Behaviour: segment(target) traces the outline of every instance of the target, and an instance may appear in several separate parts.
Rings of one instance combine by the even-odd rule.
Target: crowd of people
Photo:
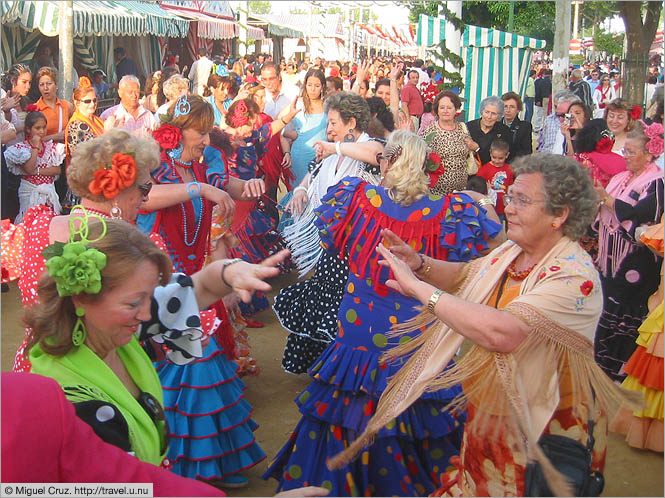
[[[248,329],[264,326],[254,315],[270,307],[267,279],[297,271],[301,280],[278,291],[271,306],[287,336],[281,364],[286,373],[311,375],[312,383],[295,398],[302,417],[263,475],[285,496],[530,496],[539,484],[558,494],[576,493],[538,442],[548,436],[565,437],[590,451],[587,472],[603,476],[608,429],[625,434],[629,445],[663,452],[663,87],[657,76],[646,107],[624,101],[618,73],[602,65],[571,68],[569,89],[552,94],[551,69],[533,67],[524,96],[512,91],[482,99],[479,118],[463,121],[464,101],[455,90],[440,91],[441,76],[433,65],[417,58],[376,58],[350,63],[307,58],[299,63],[258,55],[223,61],[201,48],[191,68],[181,68],[175,55],[154,73],[144,76],[123,49],[116,49],[118,84],[111,84],[101,70],[79,77],[70,101],[57,98],[57,72],[41,50],[38,69],[18,63],[2,76],[2,283],[18,281],[26,332],[11,375],[3,376],[3,481],[25,482],[23,463],[36,461],[39,419],[22,419],[16,410],[31,383],[64,419],[74,462],[96,450],[127,467],[117,476],[96,466],[85,472],[99,481],[154,479],[156,494],[215,495],[219,488],[232,489],[249,485],[245,471],[267,458],[254,435],[256,426],[242,376],[260,376]],[[30,474],[35,480],[80,480],[77,473],[44,467]],[[23,444],[8,434],[28,431],[34,444]],[[117,90],[117,103],[101,111],[98,104]],[[539,483],[532,466],[544,469]]]

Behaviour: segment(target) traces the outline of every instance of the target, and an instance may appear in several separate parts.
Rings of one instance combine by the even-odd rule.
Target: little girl
[[[60,214],[61,208],[54,184],[55,179],[60,173],[60,166],[65,156],[65,146],[61,143],[55,143],[51,140],[43,142],[43,138],[46,134],[47,126],[45,116],[31,105],[25,107],[28,112],[25,119],[25,140],[7,148],[4,154],[9,170],[13,173],[22,177],[18,192],[20,207],[19,212],[15,220],[16,225],[21,222],[26,212],[32,207],[39,204],[45,204],[50,206],[56,214]]]

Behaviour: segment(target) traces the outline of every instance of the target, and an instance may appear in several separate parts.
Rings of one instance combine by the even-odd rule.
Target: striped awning
[[[543,49],[546,45],[546,41],[525,36],[493,29],[467,25],[464,32],[462,40],[462,45],[466,47],[490,47],[502,48],[506,47],[519,48]],[[431,47],[439,44],[440,41],[445,39],[445,29],[446,23],[445,19],[420,14],[419,19],[417,37],[417,45],[422,46]]]
[[[293,19],[291,15],[274,14],[258,15],[253,13],[249,15],[250,21],[254,24],[262,25],[267,28],[268,34],[274,36],[292,38],[305,38],[304,32],[291,25],[289,21]]]
[[[73,2],[74,20],[74,36],[100,35],[129,36],[143,36],[149,34],[159,36],[186,37],[189,27],[189,21],[181,18],[162,9],[156,4],[140,1],[78,0]],[[59,2],[42,1],[2,1],[2,23],[15,23],[29,31],[37,29],[47,36],[55,36],[59,34]]]
[[[210,39],[231,39],[238,36],[238,27],[234,21],[213,17],[197,11],[186,9],[181,9],[164,4],[165,8],[181,17],[197,23],[196,34],[198,37]]]

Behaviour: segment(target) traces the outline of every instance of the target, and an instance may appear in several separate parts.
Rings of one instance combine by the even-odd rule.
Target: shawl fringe
[[[291,252],[291,258],[298,270],[300,279],[304,278],[306,274],[316,266],[323,250],[321,246],[321,241],[318,229],[314,223],[316,216],[312,208],[312,203],[310,202],[299,216],[293,218],[294,222],[283,229],[282,234],[287,246]]]
[[[632,409],[638,409],[643,405],[641,393],[625,391],[612,382],[596,364],[593,357],[593,344],[583,336],[550,320],[535,307],[524,303],[512,303],[504,309],[533,327],[527,337],[513,353],[494,353],[475,345],[453,366],[427,382],[426,391],[433,391],[464,383],[464,391],[447,406],[447,410],[463,409],[469,401],[481,407],[466,428],[481,437],[496,437],[500,429],[514,432],[529,460],[540,462],[548,483],[557,496],[572,496],[570,486],[566,480],[551,464],[537,443],[540,433],[534,430],[528,402],[541,397],[570,396],[574,416],[584,422],[592,415],[615,412],[623,402]],[[366,445],[370,444],[378,431],[391,420],[389,407],[398,402],[414,383],[437,338],[446,326],[430,313],[422,313],[413,319],[403,324],[392,334],[398,334],[426,327],[421,336],[388,352],[386,356],[394,358],[417,352],[411,356],[404,367],[392,377],[365,432],[345,450],[330,460],[328,465],[332,470],[348,464]],[[449,330],[442,339],[460,343],[459,335]]]

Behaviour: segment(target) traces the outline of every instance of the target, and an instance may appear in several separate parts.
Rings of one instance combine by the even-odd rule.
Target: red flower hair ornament
[[[444,174],[445,170],[440,157],[437,153],[433,152],[426,155],[425,166],[425,173],[429,175],[430,179],[429,185],[431,189],[437,182],[439,177]]]
[[[602,137],[597,143],[594,150],[600,153],[607,153],[611,152],[613,145],[614,147],[614,142],[611,138],[607,137]]]
[[[642,107],[638,105],[634,105],[630,111],[630,115],[633,120],[637,120],[641,118],[642,112]]]
[[[179,145],[182,135],[180,128],[164,122],[158,129],[153,131],[152,136],[160,145],[161,149],[166,150],[175,148]]]
[[[244,100],[240,100],[236,105],[232,114],[231,119],[232,126],[235,128],[238,128],[245,125],[249,122],[249,110]]]
[[[39,106],[38,106],[34,104],[30,104],[25,107],[25,111],[28,112],[39,112],[40,110]]]
[[[102,195],[107,199],[114,199],[123,190],[133,185],[136,178],[137,170],[133,152],[129,154],[117,153],[114,154],[110,165],[105,165],[94,173],[94,178],[89,184],[88,189],[94,195]]]

